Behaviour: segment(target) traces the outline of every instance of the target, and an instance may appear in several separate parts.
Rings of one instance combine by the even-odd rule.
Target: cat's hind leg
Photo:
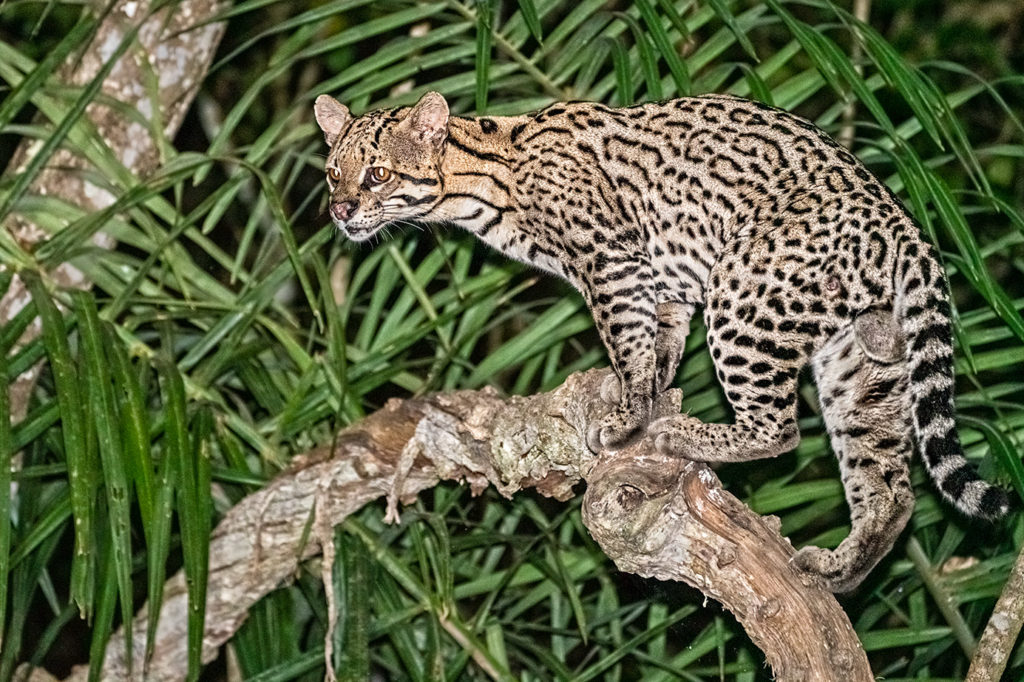
[[[686,340],[695,308],[694,304],[678,302],[664,302],[658,304],[656,310],[658,325],[656,341],[657,373],[655,390],[659,393],[667,389],[674,379],[683,354]]]
[[[805,334],[766,334],[763,327],[777,328],[777,323],[768,318],[775,312],[758,299],[759,281],[749,276],[741,292],[721,283],[709,287],[705,315],[708,326],[708,344],[718,376],[735,416],[733,424],[708,424],[686,414],[664,417],[652,422],[648,430],[660,452],[699,461],[714,462],[739,462],[772,457],[793,448],[799,439],[796,417],[797,379],[800,368],[806,364],[813,339]],[[751,312],[737,310],[735,303],[742,296],[742,306]]]
[[[819,577],[834,592],[848,591],[856,587],[893,546],[909,519],[914,505],[914,497],[909,477],[909,461],[912,449],[907,367],[903,357],[902,339],[892,348],[882,348],[866,334],[858,334],[856,322],[840,329],[811,359],[824,418],[833,449],[839,461],[842,479],[851,514],[851,532],[834,551],[806,546],[795,555],[794,562],[798,567]],[[890,314],[876,311],[866,314],[886,320],[898,331]]]

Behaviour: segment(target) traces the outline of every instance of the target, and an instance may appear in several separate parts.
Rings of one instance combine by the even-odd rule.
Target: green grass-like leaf
[[[5,386],[0,392],[0,532],[0,583],[1,587],[9,584],[11,539],[13,530],[11,523],[11,486],[14,449],[10,447],[12,443],[10,404],[9,393]],[[8,597],[7,589],[0,589],[0,650],[3,650]],[[10,281],[10,277],[0,289],[6,294]]]
[[[131,577],[132,565],[130,502],[131,490],[124,451],[117,426],[120,421],[112,386],[112,374],[105,347],[103,331],[94,299],[87,293],[79,291],[73,295],[73,308],[79,321],[85,373],[86,418],[90,417],[94,420],[103,475],[110,527],[111,558],[105,570],[109,572],[107,579],[115,582],[121,607],[122,622],[130,622],[134,614],[133,594]],[[126,652],[131,652],[132,635],[126,630],[125,644]],[[96,617],[101,622],[110,615],[103,614]],[[114,598],[104,592],[102,600]],[[101,611],[109,607],[104,602]]]
[[[42,321],[42,335],[57,391],[57,396],[61,417],[64,454],[67,466],[75,524],[75,548],[72,560],[71,595],[83,615],[91,614],[93,608],[95,559],[92,549],[93,541],[93,496],[97,485],[98,467],[88,443],[81,387],[69,347],[67,330],[60,312],[47,291],[42,279],[35,273],[23,273],[22,277],[32,296],[33,301]]]

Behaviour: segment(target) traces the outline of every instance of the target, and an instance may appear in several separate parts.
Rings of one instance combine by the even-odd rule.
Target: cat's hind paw
[[[834,593],[842,593],[852,591],[863,581],[873,564],[862,565],[858,562],[850,561],[848,556],[844,558],[843,554],[839,552],[812,546],[802,548],[796,552],[791,561],[798,569],[807,574],[820,586]]]
[[[693,443],[690,437],[691,431],[702,424],[697,418],[684,414],[680,414],[660,418],[651,422],[647,431],[654,441],[655,449],[661,454],[698,460],[699,458],[693,447]]]

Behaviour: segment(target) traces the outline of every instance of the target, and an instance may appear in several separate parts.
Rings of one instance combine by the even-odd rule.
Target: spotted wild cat
[[[803,548],[794,561],[836,591],[853,589],[891,548],[910,516],[914,500],[907,466],[915,439],[938,489],[955,507],[972,516],[996,519],[1008,509],[1006,493],[979,480],[962,455],[953,416],[953,354],[947,284],[935,252],[896,198],[856,158],[808,121],[762,104],[728,96],[694,97],[617,109],[594,103],[560,103],[528,116],[453,118],[442,95],[428,92],[414,107],[370,112],[357,118],[329,95],[317,98],[314,113],[331,149],[326,162],[332,220],[353,240],[366,240],[392,221],[430,221],[460,226],[503,253],[565,278],[584,295],[619,381],[607,383],[601,394],[618,406],[588,435],[591,448],[616,447],[646,428],[661,451],[707,462],[736,462],[775,456],[797,445],[797,374],[810,363],[818,386],[823,416],[839,461],[852,517],[852,531],[837,549]],[[735,414],[734,424],[706,424],[684,413],[648,424],[653,396],[673,381],[693,312],[703,306],[708,342],[719,379]],[[896,321],[903,353],[883,358],[858,341],[857,324],[873,315]]]

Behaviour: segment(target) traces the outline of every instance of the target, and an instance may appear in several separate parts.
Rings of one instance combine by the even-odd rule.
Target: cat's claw
[[[586,440],[589,450],[595,454],[600,454],[604,449],[602,442],[601,435],[602,427],[600,423],[593,423],[589,425],[586,436]]]

